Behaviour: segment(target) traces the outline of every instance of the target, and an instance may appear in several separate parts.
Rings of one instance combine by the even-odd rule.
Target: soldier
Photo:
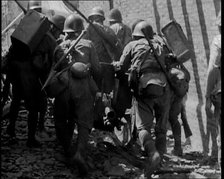
[[[77,164],[80,174],[83,175],[87,174],[87,167],[85,155],[87,150],[86,146],[88,139],[89,132],[90,132],[93,125],[93,116],[92,118],[94,102],[96,93],[98,89],[94,80],[98,76],[100,72],[100,67],[96,51],[92,43],[88,40],[82,38],[76,46],[71,51],[68,56],[59,67],[56,71],[60,71],[66,68],[70,69],[68,71],[64,71],[69,75],[64,79],[68,81],[68,85],[65,90],[55,97],[55,108],[54,112],[55,120],[56,134],[59,141],[63,147],[65,154],[65,158],[71,162],[71,163],[75,162]],[[84,29],[83,22],[79,16],[72,14],[66,18],[64,26],[64,31],[66,34],[65,41],[60,44],[56,49],[55,56],[57,61],[66,50],[71,46],[71,42],[77,39],[77,38],[81,33]],[[78,136],[76,146],[76,150],[75,155],[72,149],[71,142],[75,125],[77,123],[78,131]]]
[[[122,117],[126,117],[125,118],[128,123],[124,126],[123,130],[128,130],[131,132],[131,122],[130,115],[125,115],[127,109],[131,108],[131,104],[132,98],[130,90],[128,86],[127,80],[127,76],[126,75],[124,79],[120,78],[119,80],[115,79],[115,89],[114,94],[115,92],[113,103],[113,108],[115,111],[118,118],[121,119]],[[112,9],[109,14],[108,21],[109,19],[110,28],[113,30],[117,37],[120,42],[122,49],[123,50],[126,45],[132,40],[131,31],[130,27],[129,27],[123,23],[122,24],[122,19],[121,12],[117,9]],[[124,136],[123,141],[123,142],[127,143],[126,140]],[[126,137],[130,139],[131,139],[131,136]]]
[[[56,15],[54,15],[49,19],[52,23],[53,27],[54,26],[56,27],[51,29],[53,30],[54,28],[55,32],[55,33],[52,34],[56,34],[54,36],[58,44],[59,44],[63,41],[64,35],[63,30],[64,26],[65,18],[64,16],[55,14]]]
[[[171,125],[172,133],[173,131],[174,141],[174,148],[172,151],[173,154],[178,156],[182,156],[183,154],[183,152],[181,144],[181,126],[179,120],[178,122],[178,118],[179,114],[181,114],[183,100],[186,95],[184,96],[179,96],[175,94],[175,91],[172,96],[172,98],[170,110],[169,115],[169,121]],[[185,73],[184,73],[186,81],[189,83],[190,79],[190,74],[185,67],[181,64],[183,68]],[[171,65],[175,65],[175,63],[174,63]],[[184,119],[185,118],[181,119],[184,120]],[[186,129],[185,127],[184,129]]]
[[[46,77],[52,62],[53,52],[56,46],[56,42],[51,32],[47,32],[44,36],[40,43],[31,55],[24,46],[13,44],[10,48],[8,56],[10,69],[9,72],[13,88],[13,98],[12,103],[10,109],[10,122],[7,128],[7,133],[11,136],[15,136],[15,124],[19,108],[20,101],[24,98],[26,107],[29,112],[28,117],[28,136],[27,147],[40,147],[40,143],[36,140],[35,136],[37,128],[38,120],[38,113],[40,113],[39,118],[39,125],[38,127],[40,131],[44,130],[44,119],[46,111],[47,103],[47,98],[45,93],[41,90],[43,81]],[[33,9],[37,8],[38,12],[40,10],[40,6],[35,6],[33,7],[30,1],[29,8]]]
[[[122,46],[122,49],[132,40],[131,31],[130,27],[129,27],[123,23],[122,22],[122,17],[121,12],[117,9],[112,9],[110,12],[109,17],[108,19],[110,24],[110,28],[114,31]]]
[[[112,131],[114,126],[109,122],[107,123],[108,119],[110,121],[114,120],[115,115],[113,110],[111,106],[112,97],[114,91],[115,81],[115,74],[113,66],[110,64],[114,61],[118,61],[121,54],[122,49],[118,39],[115,34],[111,28],[103,24],[105,19],[104,12],[101,7],[94,7],[90,13],[88,18],[92,24],[87,25],[87,33],[85,38],[91,40],[93,43],[98,55],[101,66],[101,73],[104,76],[99,77],[96,82],[101,92],[97,94],[98,98],[96,102],[95,109],[94,113],[96,121],[102,121],[104,116],[113,116],[111,119],[107,118],[104,120]],[[108,107],[108,112],[103,108]],[[99,128],[97,124],[95,127]],[[105,127],[107,126],[102,126]]]
[[[217,18],[216,24],[218,25],[219,33],[219,34],[215,36],[212,42],[210,52],[210,58],[207,73],[206,97],[205,112],[206,110],[207,120],[207,125],[210,129],[208,130],[211,130],[212,146],[211,158],[215,161],[219,160],[219,164],[220,166],[221,148],[220,140],[221,110],[221,12],[220,12]],[[214,106],[214,113],[213,115],[212,106]]]
[[[124,50],[119,62],[118,63],[114,63],[115,69],[120,69],[124,76],[128,69],[131,65],[130,82],[134,93],[135,101],[134,103],[136,119],[136,125],[138,132],[139,139],[142,146],[148,155],[148,160],[145,166],[145,174],[149,179],[154,170],[159,166],[162,156],[166,151],[166,124],[168,119],[170,104],[171,92],[166,77],[155,58],[154,53],[163,54],[163,49],[161,49],[159,44],[154,41],[153,36],[153,30],[150,24],[146,21],[142,21],[137,23],[132,34],[134,40],[127,45]],[[156,123],[155,132],[156,138],[155,142],[153,141],[151,131],[153,124],[154,116],[156,119]],[[136,67],[136,76],[137,80],[134,80],[134,70]],[[153,43],[153,48],[151,46]]]
[[[112,29],[105,25],[103,23],[105,19],[104,12],[101,7],[94,7],[88,17],[88,19],[92,22],[93,26],[89,25],[87,28],[87,33],[86,38],[92,41],[97,51],[98,56],[100,62],[105,62],[109,64],[110,63],[114,61],[118,61],[119,58],[121,53],[121,49],[118,48],[119,42],[115,34]],[[114,72],[112,66],[111,68],[106,65],[102,65],[102,74],[104,74],[103,78],[99,85],[99,87],[103,92],[108,94],[113,90],[114,82]]]

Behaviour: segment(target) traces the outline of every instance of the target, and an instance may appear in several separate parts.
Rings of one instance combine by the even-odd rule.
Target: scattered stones
[[[24,110],[20,111],[16,127],[16,138],[9,138],[6,133],[7,118],[1,121],[2,126],[1,137],[1,178],[6,179],[13,179],[18,178],[23,179],[27,178],[34,179],[32,178],[65,179],[71,179],[75,178],[79,179],[77,169],[71,169],[59,161],[55,160],[54,155],[57,152],[61,153],[63,151],[60,145],[57,143],[52,116],[47,119],[45,123],[48,136],[44,136],[41,138],[42,148],[33,149],[27,148],[26,144],[27,136],[27,111],[23,109]],[[136,158],[143,162],[144,157],[139,144],[134,143],[125,148],[119,144],[119,148],[114,146],[118,142],[115,135],[108,132],[93,130],[90,136],[86,161],[89,167],[89,174],[87,178],[92,179],[121,179],[119,178],[130,179],[138,178],[145,179],[142,168],[133,165],[132,160],[133,162]],[[202,153],[190,151],[192,152],[185,153],[182,158],[173,156],[169,154],[165,156],[165,161],[163,164],[163,169],[169,173],[156,174],[152,176],[152,178],[175,179],[190,179],[209,178],[213,179],[215,177],[221,179],[221,171],[208,165],[203,165],[202,161],[203,157]],[[168,145],[168,150],[169,152],[173,145],[172,139]],[[76,134],[74,134],[74,141],[77,139]],[[185,172],[187,171],[194,171],[192,172]]]

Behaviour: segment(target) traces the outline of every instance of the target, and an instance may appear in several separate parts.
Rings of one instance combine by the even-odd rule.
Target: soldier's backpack
[[[170,50],[168,45],[166,45],[166,43],[165,39],[158,37],[159,39],[164,41],[164,47],[162,48],[167,48],[167,49],[170,53],[169,52],[166,56],[165,54],[165,59],[161,59],[161,56],[156,53],[152,44],[150,43],[149,43],[154,52],[155,57],[160,66],[167,78],[167,80],[174,92],[177,96],[182,97],[186,94],[189,88],[190,74],[188,71],[181,62],[177,60],[177,58],[172,52],[172,50]],[[165,60],[166,67],[162,62],[162,60]],[[169,64],[166,63],[168,62]]]

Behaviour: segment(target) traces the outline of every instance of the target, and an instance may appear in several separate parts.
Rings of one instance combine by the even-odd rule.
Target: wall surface
[[[175,19],[181,26],[189,42],[190,47],[193,52],[190,60],[185,63],[185,66],[189,69],[191,76],[190,88],[189,90],[187,104],[187,115],[195,137],[198,137],[200,149],[203,147],[206,129],[205,119],[206,120],[204,109],[205,97],[206,73],[209,56],[210,45],[213,38],[218,33],[218,29],[215,23],[216,17],[221,8],[221,0],[137,0],[112,0],[113,6],[121,11],[123,18],[123,22],[130,26],[137,19],[145,19],[150,21],[155,31],[157,32],[172,19]],[[79,8],[87,17],[93,7],[97,6],[101,6],[105,12],[107,18],[110,7],[110,4],[108,0],[104,0],[92,1],[86,0],[79,2]],[[20,11],[13,2],[7,1],[9,9],[7,13],[6,5],[2,4],[2,18],[7,18],[7,20],[2,22],[2,30],[15,16],[15,14],[19,14]],[[198,149],[197,145],[195,149]],[[107,19],[105,23],[107,24]]]

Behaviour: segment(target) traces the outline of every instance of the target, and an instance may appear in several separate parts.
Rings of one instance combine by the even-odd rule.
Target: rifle
[[[53,66],[52,67],[49,74],[47,79],[44,84],[41,90],[43,90],[47,85],[51,79],[55,74],[55,70],[57,69],[60,64],[69,53],[77,44],[85,34],[86,32],[86,30],[83,30],[79,36],[76,40],[72,42],[72,44],[62,57],[58,60],[56,64]]]

